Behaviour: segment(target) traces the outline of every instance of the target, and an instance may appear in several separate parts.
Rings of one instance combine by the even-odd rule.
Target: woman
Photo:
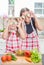
[[[31,50],[35,48],[37,48],[39,51],[39,42],[38,38],[37,29],[39,30],[43,30],[43,26],[42,28],[39,24],[39,21],[33,12],[32,12],[27,8],[23,8],[22,10],[21,8],[20,15],[20,16],[24,16],[25,17],[24,26],[26,34],[26,39],[24,40],[20,39],[21,43],[20,41],[21,45],[21,50]]]
[[[21,23],[22,25],[21,20],[21,18],[17,25],[15,22],[16,22],[16,19],[11,18],[8,20],[9,24],[5,30],[4,31],[2,36],[4,40],[5,38],[6,42],[6,52],[13,52],[18,49],[19,49],[19,43],[18,45],[19,41],[19,38],[25,39],[25,33],[23,29],[23,27],[21,27]],[[19,29],[19,37],[18,35],[17,31],[18,33],[18,31]],[[19,21],[19,18],[18,19]],[[16,35],[16,33],[17,33],[17,34]],[[17,30],[17,29],[18,29],[18,30]]]

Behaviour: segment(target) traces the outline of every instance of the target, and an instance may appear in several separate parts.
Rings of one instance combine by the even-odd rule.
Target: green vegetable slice
[[[11,53],[12,59],[12,60],[16,61],[18,59],[12,54]]]

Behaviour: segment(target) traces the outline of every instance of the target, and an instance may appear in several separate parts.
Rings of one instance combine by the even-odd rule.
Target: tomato
[[[30,50],[29,52],[29,56],[30,58],[32,54]]]
[[[31,56],[31,52],[29,51],[25,51],[24,54],[26,57],[30,57]]]
[[[1,57],[1,59],[4,63],[7,59],[5,55]]]
[[[12,56],[11,55],[7,55],[7,61],[11,61],[12,60]]]

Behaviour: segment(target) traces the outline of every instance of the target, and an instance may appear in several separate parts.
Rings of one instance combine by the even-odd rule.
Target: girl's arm
[[[12,19],[8,19],[8,23],[7,27],[4,31],[2,35],[3,40],[4,39],[7,39],[10,35],[11,34],[11,30],[15,30],[16,32],[16,25],[14,24],[13,23],[14,20]]]
[[[9,30],[9,25],[13,24],[12,23],[10,19],[8,19],[8,23],[7,27],[4,31],[2,35],[3,40],[4,39],[7,39],[10,34],[8,33],[10,33]],[[11,23],[10,24],[10,22],[11,22]]]
[[[15,30],[16,32],[16,25],[15,24],[13,25],[8,25],[6,29],[4,31],[2,35],[3,40],[4,39],[7,39],[10,35],[11,34],[11,30]]]
[[[8,26],[4,31],[2,35],[3,40],[4,39],[7,39],[8,37],[8,32],[9,34],[8,28]]]

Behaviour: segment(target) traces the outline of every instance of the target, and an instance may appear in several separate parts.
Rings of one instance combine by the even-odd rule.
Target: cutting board
[[[25,60],[25,57],[16,57],[18,58],[17,61],[12,61],[6,62],[2,62],[1,65],[42,65],[42,62],[36,63],[32,63],[31,61],[31,63]]]

